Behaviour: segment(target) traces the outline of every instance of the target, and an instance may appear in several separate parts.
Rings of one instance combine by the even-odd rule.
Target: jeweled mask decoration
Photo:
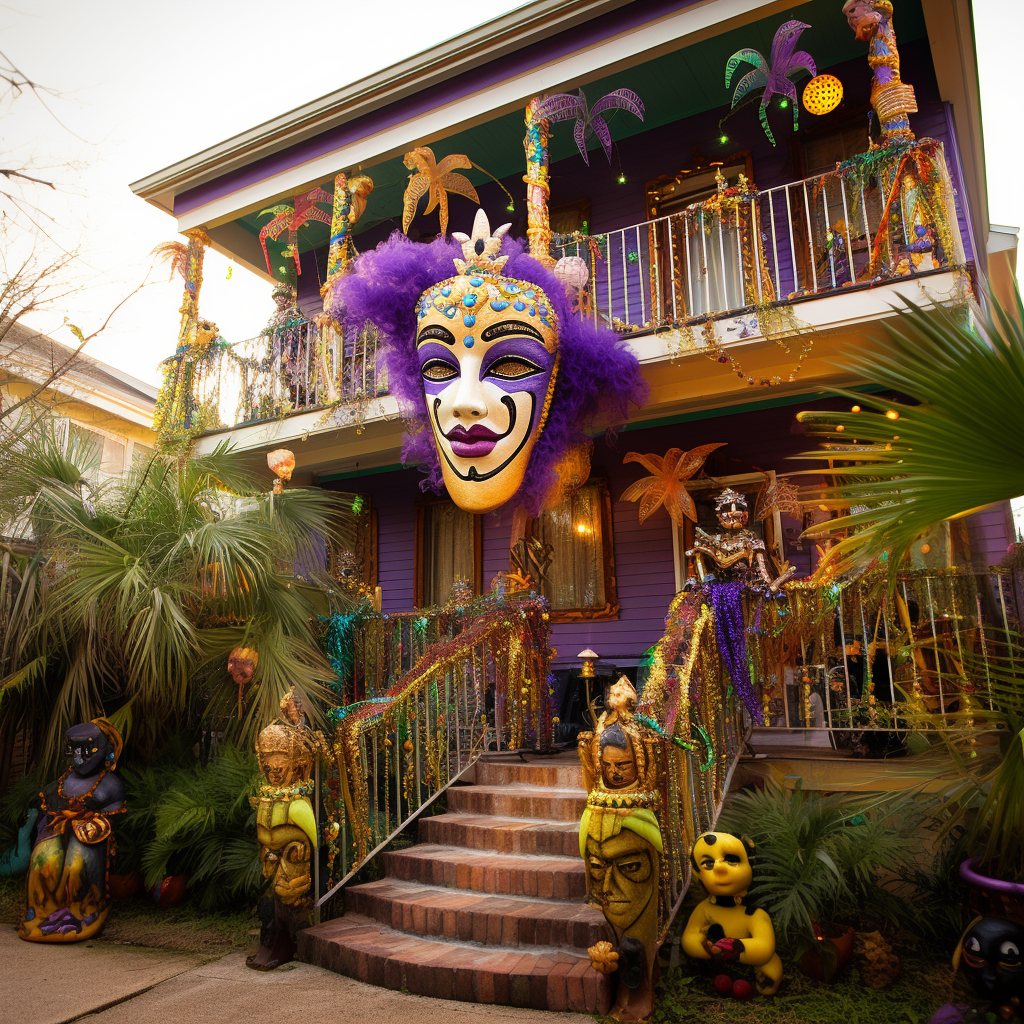
[[[505,258],[498,255],[508,223],[492,233],[485,212],[477,212],[471,237],[457,232],[452,237],[462,245],[463,259],[454,259],[457,275],[430,288],[419,298],[416,344],[428,414],[446,488],[458,507],[478,514],[495,510],[509,500],[522,484],[534,445],[544,428],[558,374],[558,322],[548,298],[538,286],[502,275]]]

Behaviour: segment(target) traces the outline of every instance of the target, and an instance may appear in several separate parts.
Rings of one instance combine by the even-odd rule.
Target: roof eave
[[[632,0],[536,0],[412,57],[373,74],[206,149],[129,185],[133,192],[167,211],[173,195],[229,172],[284,147],[292,145],[485,64],[499,53],[508,53],[626,5]]]

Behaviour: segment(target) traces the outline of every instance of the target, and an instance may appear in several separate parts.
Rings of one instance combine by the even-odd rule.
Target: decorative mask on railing
[[[353,326],[370,321],[379,327],[387,342],[385,357],[391,390],[399,400],[410,426],[404,449],[404,460],[427,464],[428,485],[439,491],[443,482],[456,504],[473,513],[520,507],[537,516],[559,491],[557,466],[573,447],[587,442],[587,429],[595,420],[624,421],[630,402],[642,405],[647,393],[636,357],[609,332],[572,313],[573,299],[554,273],[523,254],[522,243],[507,239],[508,224],[492,232],[485,213],[479,210],[471,236],[454,233],[459,248],[441,238],[423,246],[397,234],[372,253],[365,254],[335,291],[335,304]]]

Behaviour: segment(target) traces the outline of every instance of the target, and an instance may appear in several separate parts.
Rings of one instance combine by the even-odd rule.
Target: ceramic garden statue
[[[765,911],[747,905],[746,898],[752,875],[747,842],[728,833],[710,832],[698,837],[691,854],[693,870],[709,895],[693,911],[683,932],[682,947],[685,954],[698,959],[719,961],[723,964],[737,961],[755,967],[756,989],[763,995],[775,994],[782,979],[783,968],[781,960],[775,951],[775,936],[771,919]]]
[[[294,959],[296,931],[308,924],[312,898],[311,861],[317,847],[317,829],[311,797],[314,791],[312,776],[315,760],[321,748],[321,738],[307,726],[292,688],[280,702],[281,716],[261,731],[255,745],[260,768],[266,780],[258,796],[249,798],[257,814],[257,838],[264,877],[270,881],[269,894],[260,902],[259,913],[262,922],[259,951],[245,961],[248,967],[265,972]]]
[[[353,327],[372,322],[382,334],[389,382],[409,426],[402,454],[405,461],[422,464],[428,474],[423,486],[446,491],[458,507],[479,514],[503,508],[537,515],[559,495],[558,465],[573,449],[590,441],[587,431],[597,421],[622,422],[628,414],[628,404],[644,402],[647,391],[636,357],[613,333],[572,312],[577,302],[553,271],[524,253],[522,242],[507,238],[508,224],[493,231],[483,210],[477,213],[471,235],[452,233],[456,244],[442,237],[424,246],[397,233],[374,251],[363,254],[336,287],[334,314]]]
[[[614,936],[614,942],[600,942],[589,950],[592,966],[602,973],[617,972],[617,995],[611,1014],[622,1019],[645,1019],[653,1010],[653,975],[659,935],[660,858],[664,851],[660,827],[655,812],[659,796],[655,737],[639,726],[633,715],[637,692],[624,676],[608,690],[607,709],[599,718],[596,731],[579,734],[579,751],[588,797],[580,828],[580,852],[586,863],[588,897],[601,907]]]
[[[992,1001],[1001,1020],[1010,1020],[1020,1011],[1024,998],[1024,925],[999,917],[978,917],[965,932],[953,961],[955,967],[962,967],[978,994]]]
[[[107,884],[108,867],[113,854],[112,816],[125,811],[125,788],[114,770],[123,745],[121,735],[104,717],[69,728],[67,735],[70,764],[66,772],[40,793],[42,817],[31,854],[26,884],[26,903],[18,936],[30,942],[62,943],[81,941],[99,934],[110,911]]]

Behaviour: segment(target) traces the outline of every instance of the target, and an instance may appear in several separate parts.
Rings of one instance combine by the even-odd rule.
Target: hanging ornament
[[[438,164],[430,147],[418,147],[403,156],[405,166],[415,172],[411,177],[403,197],[403,232],[407,233],[415,215],[419,200],[424,194],[428,194],[428,204],[423,213],[429,214],[436,206],[439,210],[441,234],[446,235],[448,220],[448,192],[464,196],[476,204],[480,202],[475,188],[466,176],[456,172],[455,168],[469,169],[473,165],[467,156],[460,154],[446,155]]]
[[[287,449],[278,449],[267,454],[267,466],[276,474],[273,491],[277,495],[282,493],[283,481],[290,481],[295,465],[295,457],[293,452]]]
[[[775,478],[765,472],[765,481],[758,493],[755,504],[754,516],[757,521],[764,521],[776,512],[798,518],[802,517],[803,511],[799,498],[797,486],[786,480]]]
[[[793,131],[798,130],[798,106],[796,88],[790,77],[805,69],[814,77],[817,73],[816,65],[809,53],[793,50],[802,32],[812,26],[797,20],[791,20],[780,26],[773,39],[770,61],[755,49],[740,49],[727,60],[724,86],[730,87],[733,75],[742,63],[751,63],[755,68],[740,79],[733,94],[731,106],[735,108],[749,93],[758,88],[763,88],[759,113],[762,126],[772,145],[777,145],[767,119],[768,102],[775,94],[793,101]]]
[[[574,121],[574,136],[579,152],[589,167],[589,159],[586,143],[587,136],[591,134],[597,138],[609,162],[611,162],[612,137],[604,116],[608,112],[620,109],[628,111],[643,121],[645,110],[643,102],[636,93],[628,89],[618,89],[600,98],[593,106],[589,108],[584,92],[580,89],[578,95],[568,94],[554,94],[541,100],[535,116],[549,122]],[[620,182],[624,182],[624,176],[620,174]]]
[[[833,75],[827,74],[821,74],[811,79],[806,85],[803,92],[803,101],[804,107],[811,115],[822,116],[834,110],[840,103],[843,97],[843,87],[841,81]]]

